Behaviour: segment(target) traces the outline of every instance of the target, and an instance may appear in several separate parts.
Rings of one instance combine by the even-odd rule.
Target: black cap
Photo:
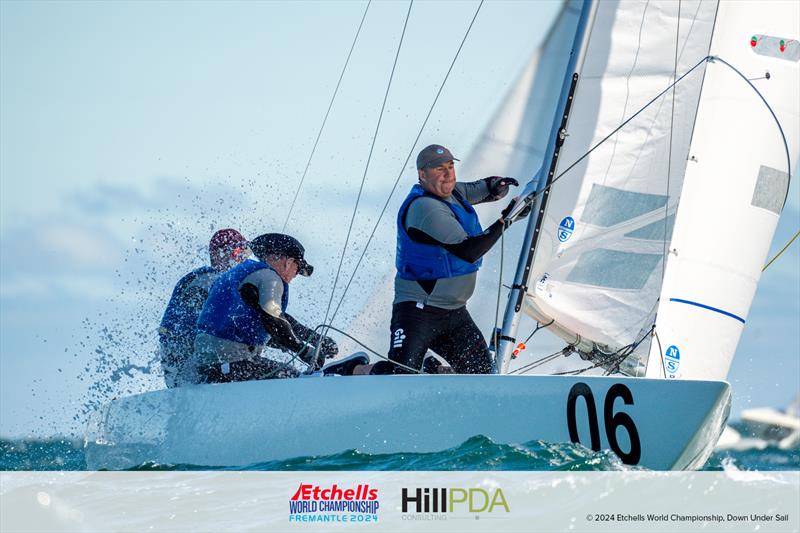
[[[293,258],[298,262],[298,274],[305,276],[310,276],[313,272],[313,266],[306,262],[304,258],[304,248],[297,239],[288,235],[276,233],[269,233],[258,236],[250,242],[250,247],[252,251],[260,260],[265,261],[269,255],[278,255]]]
[[[443,163],[450,161],[459,161],[458,159],[454,158],[451,152],[446,148],[440,145],[433,144],[428,146],[419,152],[416,163],[417,169],[421,170],[427,168],[433,168],[438,166]]]

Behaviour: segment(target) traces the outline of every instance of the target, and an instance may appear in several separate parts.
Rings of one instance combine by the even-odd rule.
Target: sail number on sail
[[[618,383],[611,386],[607,391],[604,402],[603,416],[607,439],[611,450],[621,458],[624,463],[633,465],[638,464],[641,457],[641,446],[638,431],[632,418],[626,412],[613,413],[614,403],[617,398],[621,398],[625,405],[633,405],[633,397],[630,389],[623,384]],[[594,396],[590,388],[586,383],[578,382],[570,389],[567,402],[567,421],[570,438],[572,443],[580,443],[576,420],[576,407],[579,397],[583,397],[586,404],[588,417],[591,449],[598,452],[601,448],[600,435]],[[617,430],[621,426],[627,431],[630,444],[630,449],[627,453],[621,449],[617,440]]]

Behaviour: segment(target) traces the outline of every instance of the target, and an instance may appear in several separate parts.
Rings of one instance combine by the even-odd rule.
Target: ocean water
[[[212,467],[201,465],[144,463],[130,470],[145,471],[246,470],[251,471],[338,471],[342,470],[365,471],[461,471],[480,470],[503,471],[607,471],[642,470],[642,468],[625,465],[610,451],[593,452],[579,445],[533,441],[519,445],[500,444],[482,436],[475,436],[453,448],[431,453],[365,454],[352,449],[328,456],[307,456],[278,461],[271,461],[244,466]],[[0,470],[16,471],[29,470],[60,470],[77,471],[86,470],[86,461],[82,442],[68,439],[35,440],[11,440],[1,439],[0,444]],[[727,450],[713,453],[702,470],[715,471],[729,470],[761,471],[800,470],[800,449],[784,450],[769,446],[760,450],[754,449],[741,451]]]

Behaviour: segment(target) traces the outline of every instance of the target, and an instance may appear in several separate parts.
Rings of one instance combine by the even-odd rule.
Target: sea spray
[[[63,350],[84,363],[74,381],[86,383],[86,392],[80,406],[63,406],[78,412],[63,413],[62,418],[74,421],[69,434],[83,435],[87,422],[94,412],[112,399],[164,388],[158,348],[157,328],[175,283],[188,271],[208,262],[208,238],[221,227],[238,227],[248,236],[268,230],[271,224],[264,220],[263,209],[269,211],[284,205],[291,192],[274,187],[258,170],[249,175],[216,177],[157,178],[151,187],[122,188],[108,185],[83,192],[83,202],[91,206],[101,219],[96,224],[103,227],[107,217],[114,218],[120,228],[116,236],[120,239],[119,262],[104,274],[112,291],[97,313],[83,318],[81,330],[75,331],[72,342]],[[289,178],[278,168],[272,168],[269,176],[281,182]],[[288,360],[289,356],[281,352],[270,355],[280,360]],[[263,168],[264,161],[252,163],[253,168]],[[302,311],[293,311],[296,316],[303,317]],[[295,303],[294,309],[306,307]]]

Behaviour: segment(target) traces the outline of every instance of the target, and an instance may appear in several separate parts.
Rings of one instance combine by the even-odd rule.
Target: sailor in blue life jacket
[[[183,276],[175,286],[159,327],[160,359],[166,385],[171,388],[179,385],[180,368],[190,360],[193,353],[197,319],[207,298],[211,286],[220,274],[245,260],[250,254],[247,241],[237,230],[228,228],[217,231],[212,237],[209,244],[210,266],[204,266],[196,269]]]
[[[429,368],[427,363],[438,360],[431,358],[424,360],[428,348],[447,361],[456,373],[479,374],[492,372],[492,360],[485,340],[466,308],[466,303],[473,293],[482,259],[512,222],[503,218],[511,212],[516,199],[504,210],[500,218],[484,231],[472,205],[480,203],[500,200],[506,196],[511,185],[518,186],[514,178],[494,176],[471,182],[456,182],[454,161],[458,161],[446,147],[431,144],[417,155],[418,184],[414,185],[400,208],[397,217],[397,234],[395,292],[391,318],[389,359],[403,366],[382,360],[369,371],[373,374],[424,372],[442,372],[447,366]],[[527,208],[514,218],[522,218],[531,211]]]
[[[277,378],[297,377],[299,373],[293,366],[262,357],[261,353],[266,345],[294,354],[313,370],[321,366],[325,359],[338,354],[337,343],[329,337],[320,335],[298,322],[286,312],[289,300],[289,284],[297,275],[310,276],[314,269],[304,258],[304,248],[297,239],[285,234],[270,233],[259,236],[250,242],[250,247],[257,260],[247,260],[219,277],[212,287],[208,298],[197,321],[198,330],[193,358],[193,375],[187,377],[197,383],[216,383]],[[316,347],[318,342],[320,346],[318,353]]]

